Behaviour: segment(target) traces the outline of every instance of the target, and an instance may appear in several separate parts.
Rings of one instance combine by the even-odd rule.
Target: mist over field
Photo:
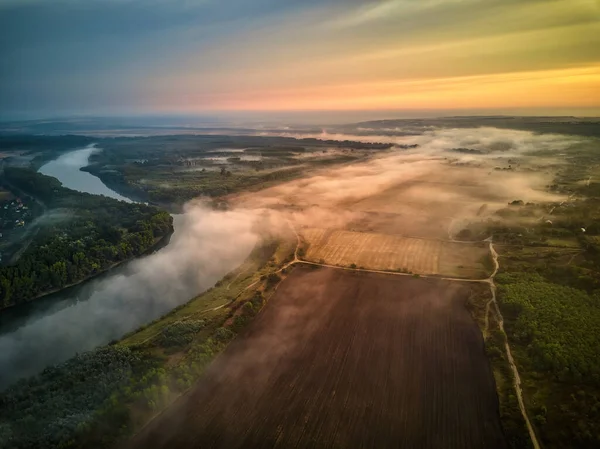
[[[321,133],[286,131],[288,130],[262,132],[258,135],[291,137],[299,139],[312,138],[323,140],[390,143],[400,145],[420,144],[420,152],[442,151],[458,148],[474,148],[489,152],[507,152],[512,149],[519,155],[530,151],[553,150],[559,150],[582,141],[582,137],[570,136],[558,134],[537,134],[533,132],[489,127],[467,128],[434,128],[426,130],[405,128],[363,128],[355,126],[355,132],[347,131],[343,133],[324,129]]]
[[[477,129],[436,129],[420,135],[392,137],[388,136],[327,135],[315,136],[323,139],[375,141],[419,146],[411,149],[393,148],[363,162],[316,171],[306,178],[289,182],[255,193],[242,193],[230,199],[230,211],[213,211],[201,202],[189,202],[184,214],[176,219],[176,233],[170,245],[154,254],[128,264],[123,273],[104,280],[94,281],[80,292],[80,297],[90,296],[76,307],[68,307],[42,318],[33,325],[34,318],[10,336],[0,336],[0,385],[4,386],[17,378],[36,373],[45,366],[65,360],[78,351],[90,349],[121,337],[124,333],[158,317],[207,289],[244,260],[260,237],[268,233],[289,232],[290,223],[298,230],[314,227],[341,228],[362,218],[370,211],[382,212],[392,208],[396,218],[387,232],[410,236],[431,236],[447,239],[453,222],[473,218],[483,204],[487,205],[486,215],[516,199],[535,202],[560,201],[561,197],[544,191],[552,177],[549,170],[521,171],[493,170],[497,166],[506,167],[511,159],[518,159],[525,164],[528,152],[543,150],[565,151],[580,138],[554,135],[537,135],[527,132],[481,128]],[[482,152],[465,154],[451,151],[456,148],[468,148]]]
[[[540,158],[536,155],[535,170],[531,163],[531,155],[537,152],[561,152],[582,141],[582,138],[560,135],[539,135],[524,131],[502,130],[494,128],[471,129],[435,129],[419,135],[401,136],[338,134],[323,134],[311,136],[285,133],[279,134],[291,137],[313,137],[325,140],[375,142],[392,143],[398,145],[416,145],[416,148],[395,147],[376,155],[365,162],[315,172],[313,176],[274,187],[259,194],[241,194],[237,201],[246,207],[245,196],[251,206],[276,208],[287,204],[303,208],[303,213],[295,213],[294,220],[304,227],[325,222],[331,227],[336,221],[344,223],[356,217],[357,213],[353,206],[362,200],[389,192],[388,202],[405,204],[407,219],[425,213],[433,220],[439,215],[447,216],[446,210],[426,207],[433,204],[453,204],[451,214],[471,216],[485,203],[490,214],[510,201],[518,199],[528,202],[560,201],[562,197],[548,193],[546,188],[552,181],[555,170],[565,161],[559,156]]]
[[[0,441],[0,448],[245,449],[256,447],[475,449],[600,449],[600,153],[600,0],[0,0]]]

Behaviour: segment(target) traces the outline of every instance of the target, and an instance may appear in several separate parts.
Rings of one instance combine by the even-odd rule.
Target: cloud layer
[[[595,0],[428,0],[341,0],[309,1],[181,0],[170,2],[162,0],[103,0],[13,1],[0,1],[0,50],[3,55],[0,72],[0,113],[26,112],[52,114],[75,112],[100,113],[236,110],[363,109],[443,109],[533,107],[600,108],[599,87],[600,8]]]

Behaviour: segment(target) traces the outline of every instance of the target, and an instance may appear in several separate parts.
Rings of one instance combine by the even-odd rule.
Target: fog
[[[228,199],[229,211],[214,211],[200,201],[188,204],[183,215],[176,217],[176,232],[168,246],[154,254],[127,264],[127,268],[87,284],[77,296],[86,299],[54,312],[31,317],[26,324],[11,333],[0,336],[0,386],[5,386],[16,379],[38,372],[47,365],[65,360],[75,354],[103,344],[157,318],[205,290],[242,263],[259,239],[267,233],[288,231],[291,223],[300,233],[305,227],[340,228],[427,238],[449,239],[461,221],[480,217],[483,204],[487,217],[514,199],[535,202],[563,201],[562,197],[549,193],[546,188],[555,174],[550,170],[536,165],[537,159],[528,153],[540,150],[565,151],[578,140],[568,136],[536,135],[528,132],[480,128],[476,129],[439,129],[412,136],[376,136],[324,135],[325,139],[384,141],[400,144],[418,144],[414,149],[395,148],[374,152],[367,160],[308,173],[307,177],[282,184],[257,192],[242,193]],[[465,154],[449,151],[460,147],[481,150],[482,154]],[[510,170],[506,169],[509,159],[518,159]]]
[[[89,299],[77,302],[52,314],[30,318],[27,324],[9,334],[0,336],[0,386],[5,386],[16,379],[38,372],[47,365],[65,360],[78,352],[85,351],[120,337],[127,332],[155,319],[209,287],[242,262],[254,247],[258,237],[253,227],[253,217],[243,211],[216,212],[199,203],[188,206],[183,215],[176,217],[176,232],[169,245],[154,254],[130,263],[122,274],[111,274],[103,280],[93,281],[77,295],[82,298],[90,295]]]
[[[358,220],[375,220],[374,213],[395,215],[385,219],[394,223],[385,227],[385,232],[426,237],[444,238],[452,222],[476,218],[485,203],[487,217],[516,199],[538,203],[562,201],[563,197],[548,192],[547,185],[552,183],[557,167],[564,163],[558,155],[582,139],[560,135],[537,135],[529,132],[486,128],[471,129],[438,129],[412,136],[359,136],[351,134],[323,134],[314,137],[331,140],[358,140],[368,142],[386,142],[402,145],[419,145],[410,149],[395,147],[387,151],[377,152],[366,161],[316,172],[312,176],[273,187],[258,194],[241,195],[234,203],[249,208],[263,207],[280,210],[290,209],[292,218],[298,226],[327,227],[341,227]],[[533,153],[555,151],[557,156],[540,158]],[[452,151],[457,148],[467,148],[476,152],[464,153]]]
[[[299,139],[308,138],[339,141],[347,140],[368,143],[376,142],[403,145],[409,145],[416,144],[421,145],[420,151],[431,152],[448,150],[454,148],[472,148],[491,153],[498,152],[509,152],[513,149],[517,155],[533,151],[558,150],[566,148],[571,145],[583,141],[581,137],[552,134],[535,134],[531,132],[487,127],[478,128],[437,128],[421,132],[416,130],[413,135],[408,135],[400,129],[397,131],[398,135],[378,134],[377,131],[385,131],[385,129],[371,129],[368,135],[364,133],[365,128],[356,128],[357,133],[337,133],[324,130],[320,133],[272,132],[259,132],[257,135],[290,137]]]

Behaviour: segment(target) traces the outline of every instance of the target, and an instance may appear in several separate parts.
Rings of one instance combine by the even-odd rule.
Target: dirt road
[[[519,406],[527,427],[534,449],[541,449],[535,433],[528,416],[524,403],[521,385],[521,381],[517,367],[515,362],[507,338],[505,341],[505,349],[510,367],[513,373],[515,391],[517,395]],[[489,243],[490,250],[495,266],[494,273],[490,276],[489,281],[492,294],[492,298],[491,302],[493,302],[500,330],[506,335],[505,331],[503,317],[498,306],[496,291],[496,286],[494,282],[494,278],[499,269],[498,255],[490,238]],[[488,325],[488,316],[489,308],[486,309],[486,329]]]

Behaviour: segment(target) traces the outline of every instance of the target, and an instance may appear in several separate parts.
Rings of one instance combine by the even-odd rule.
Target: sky
[[[600,115],[600,0],[50,0],[0,0],[0,116],[51,116],[66,114],[200,113],[236,111],[464,111],[532,111],[549,114]]]

